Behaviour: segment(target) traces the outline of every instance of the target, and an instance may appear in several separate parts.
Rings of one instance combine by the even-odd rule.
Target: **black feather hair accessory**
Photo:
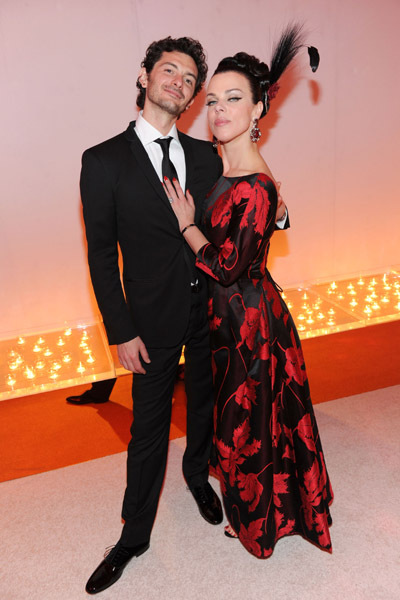
[[[274,48],[271,63],[269,77],[269,86],[264,95],[264,99],[265,113],[263,110],[262,117],[269,110],[269,102],[275,97],[279,87],[278,80],[294,58],[297,55],[301,48],[305,46],[304,41],[303,29],[302,25],[296,24],[287,27],[282,34],[278,42]],[[308,51],[310,62],[310,66],[313,72],[317,70],[320,60],[319,54],[317,48],[310,46]]]
[[[315,72],[319,66],[320,58],[317,48],[310,46],[309,48],[308,46],[308,51],[310,62],[310,66],[313,72]]]

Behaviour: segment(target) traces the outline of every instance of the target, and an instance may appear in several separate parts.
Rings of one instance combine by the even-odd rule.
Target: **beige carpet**
[[[224,536],[222,526],[211,526],[202,520],[181,476],[181,460],[184,443],[183,437],[171,442],[168,472],[149,552],[131,563],[118,583],[98,596],[102,600],[318,600],[394,600],[400,598],[400,534],[399,504],[400,496],[400,385],[328,402],[315,407],[328,467],[335,493],[332,511],[334,523],[332,527],[333,555],[324,553],[297,536],[281,539],[271,558],[261,562],[248,554],[239,543]],[[101,559],[104,548],[117,540],[120,532],[120,510],[125,474],[125,453],[115,455],[32,476],[5,482],[0,485],[0,513],[2,537],[2,557],[0,563],[0,599],[5,600],[77,600],[88,598],[84,590],[86,580]]]

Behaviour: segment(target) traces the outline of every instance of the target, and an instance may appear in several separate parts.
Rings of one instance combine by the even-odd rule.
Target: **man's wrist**
[[[282,216],[278,218],[277,217],[277,222],[286,219],[287,215],[287,207],[285,207],[285,210]]]

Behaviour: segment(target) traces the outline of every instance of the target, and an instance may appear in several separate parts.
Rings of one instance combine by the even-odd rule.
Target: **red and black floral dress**
[[[234,178],[221,177],[206,200],[203,224],[204,233],[210,242],[201,248],[197,255],[197,266],[210,276],[209,313],[216,399],[214,444],[226,516],[246,549],[257,557],[264,558],[271,556],[276,541],[284,535],[300,534],[324,550],[331,551],[329,505],[333,498],[311,400],[300,341],[291,315],[266,267],[270,239],[274,231],[277,206],[277,193],[273,182],[267,175],[258,173]]]

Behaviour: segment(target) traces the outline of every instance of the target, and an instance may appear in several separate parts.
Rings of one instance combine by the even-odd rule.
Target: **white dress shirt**
[[[162,165],[163,153],[160,145],[154,141],[160,138],[172,137],[169,149],[169,156],[176,169],[180,185],[185,191],[186,177],[186,165],[184,152],[178,136],[176,125],[174,124],[166,136],[163,135],[144,118],[141,111],[137,118],[135,126],[135,131],[148,155],[151,162],[156,171],[161,182],[162,180]]]

